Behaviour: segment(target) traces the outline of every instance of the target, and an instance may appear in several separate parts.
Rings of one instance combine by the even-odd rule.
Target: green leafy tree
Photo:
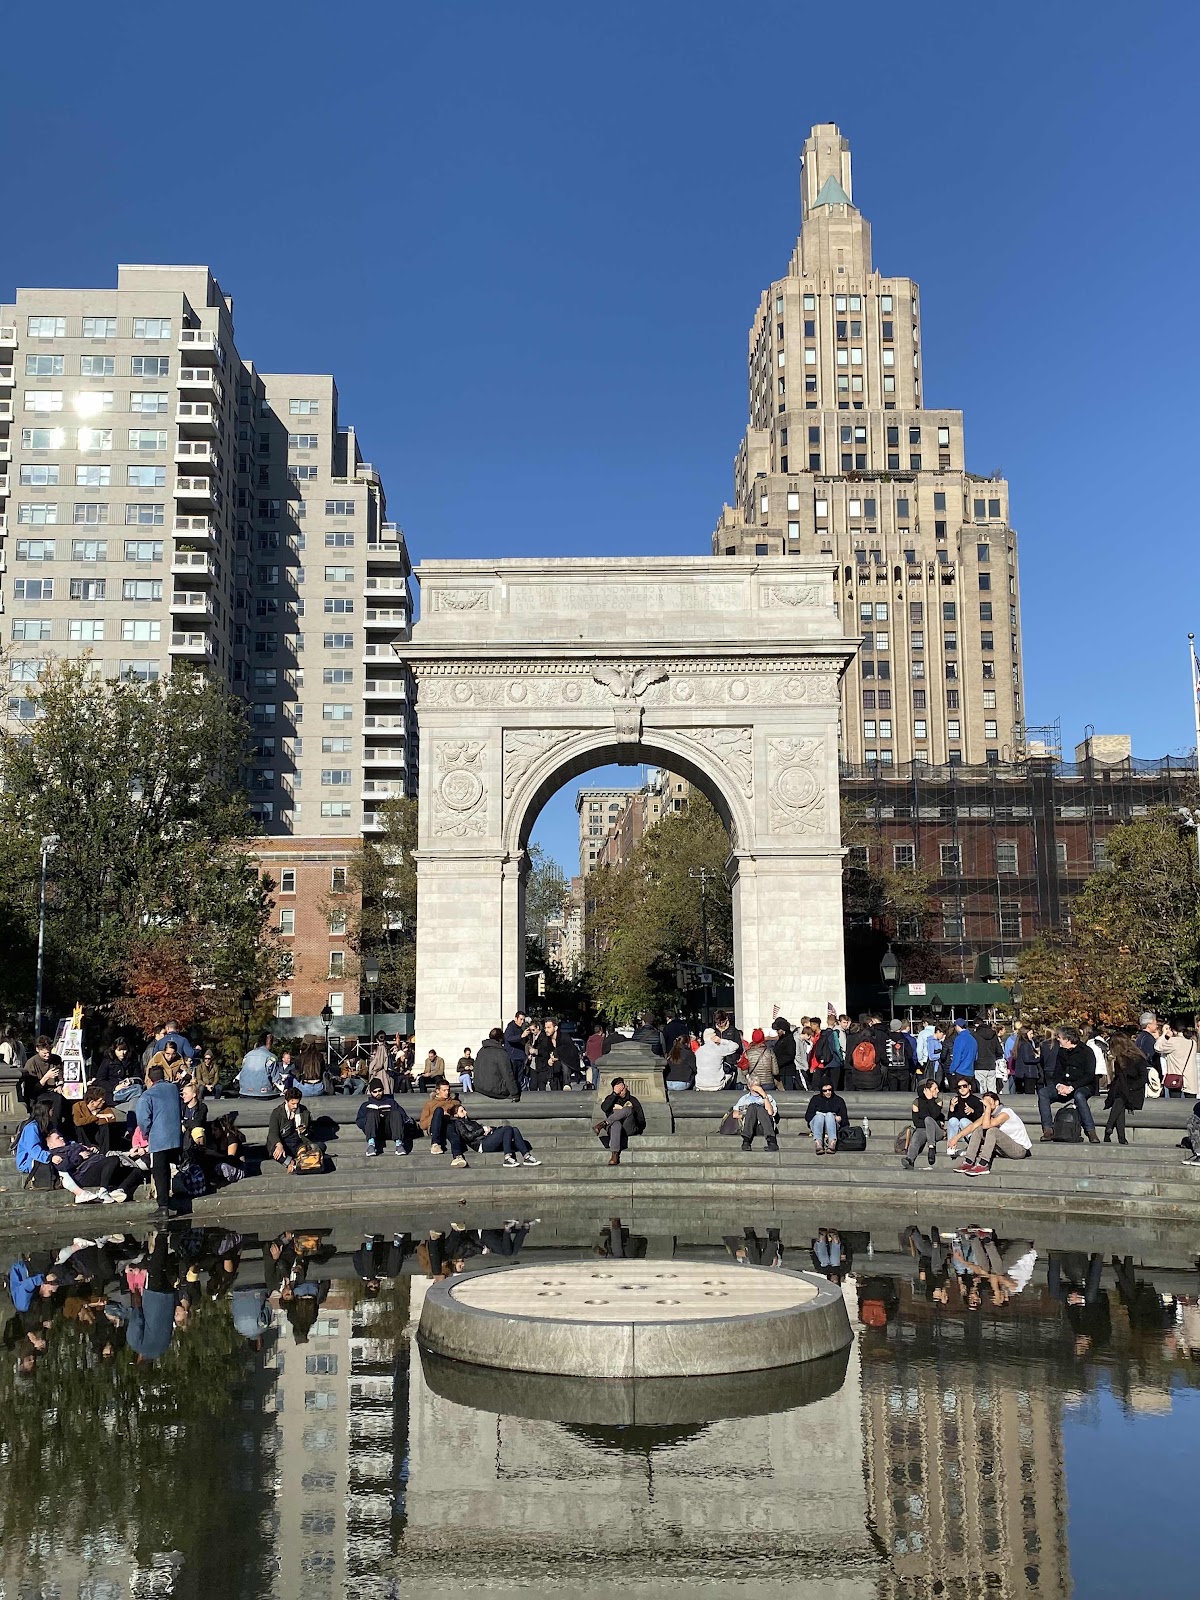
[[[551,921],[562,913],[567,903],[568,888],[563,872],[556,862],[547,857],[539,845],[533,843],[527,852],[529,867],[525,890],[525,925],[526,937],[537,945],[542,955],[546,954],[546,928]]]
[[[238,772],[247,736],[241,707],[222,688],[196,675],[181,672],[153,684],[111,684],[93,674],[87,661],[50,665],[32,694],[40,713],[34,721],[0,729],[0,817],[5,845],[0,854],[0,893],[11,915],[12,953],[6,976],[10,997],[27,1001],[34,987],[40,839],[56,837],[47,905],[46,990],[50,1014],[81,1000],[93,1007],[135,1001],[131,981],[164,941],[183,958],[195,994],[177,997],[195,1016],[237,1012],[244,991],[257,1003],[287,972],[287,957],[268,932],[268,882],[245,853],[252,827]]]
[[[595,868],[587,879],[586,937],[591,995],[596,1008],[612,1018],[624,1018],[641,1009],[657,1009],[676,996],[676,968],[679,960],[698,961],[704,958],[706,921],[709,965],[729,971],[732,960],[732,900],[725,869],[730,849],[729,834],[709,801],[694,790],[686,811],[665,817],[639,841],[623,866]],[[706,874],[702,901],[700,872]]]
[[[1107,866],[1091,875],[1071,907],[1070,928],[1040,940],[1022,955],[1023,1011],[1036,1019],[1054,1022],[1091,1016],[1110,1023],[1132,1023],[1140,1010],[1147,1007],[1169,1015],[1191,1014],[1200,1009],[1200,876],[1197,871],[1196,836],[1182,813],[1163,807],[1112,830],[1107,839]]]
[[[415,1001],[417,896],[416,865],[412,855],[417,846],[418,809],[415,798],[390,799],[377,809],[383,831],[365,839],[348,873],[351,906],[348,911],[345,900],[329,901],[327,909],[347,912],[347,942],[360,960],[369,955],[379,961],[380,975],[377,1010],[413,1011]]]

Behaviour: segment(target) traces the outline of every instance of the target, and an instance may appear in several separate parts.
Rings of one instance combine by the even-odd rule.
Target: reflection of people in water
[[[1007,1304],[1013,1295],[1019,1294],[1028,1285],[1037,1257],[1031,1241],[1023,1240],[1001,1242],[992,1229],[971,1227],[959,1231],[955,1237],[953,1260],[955,1270],[962,1274],[960,1285],[968,1309],[979,1309],[982,1303],[982,1286],[986,1285],[990,1291],[993,1306],[998,1308]]]
[[[649,1242],[646,1236],[635,1235],[623,1226],[620,1217],[612,1217],[606,1230],[601,1230],[595,1252],[599,1257],[619,1259],[645,1259]]]
[[[759,1238],[754,1227],[745,1227],[741,1236],[727,1235],[724,1241],[727,1250],[736,1263],[743,1265],[757,1265],[775,1268],[783,1265],[783,1252],[780,1229],[776,1227],[768,1228],[765,1238]]]
[[[364,1234],[363,1244],[354,1252],[352,1259],[356,1272],[363,1281],[365,1293],[372,1296],[378,1295],[385,1280],[393,1280],[402,1275],[404,1262],[412,1252],[412,1234],[396,1232],[389,1241],[382,1234]]]
[[[917,1261],[915,1287],[923,1291],[927,1299],[945,1307],[949,1301],[949,1286],[951,1247],[945,1243],[939,1229],[932,1225],[927,1236],[914,1224],[905,1229],[900,1238],[901,1248],[912,1254]]]
[[[1049,1255],[1048,1287],[1051,1297],[1063,1303],[1066,1320],[1075,1334],[1075,1354],[1083,1356],[1107,1344],[1111,1335],[1111,1315],[1108,1296],[1102,1287],[1103,1260],[1099,1253],[1067,1252],[1050,1251]]]
[[[840,1285],[853,1267],[853,1251],[838,1229],[822,1227],[813,1241],[810,1250],[813,1263],[832,1284]]]

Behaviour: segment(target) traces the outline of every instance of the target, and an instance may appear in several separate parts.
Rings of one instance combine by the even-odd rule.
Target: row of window
[[[72,396],[70,408],[80,415],[90,416],[115,410],[115,391],[87,390]],[[169,408],[169,396],[165,391],[132,391],[126,410],[143,415],[165,415]],[[39,413],[56,413],[65,409],[64,391],[48,390],[26,390],[24,398],[24,411]]]
[[[280,871],[279,880],[279,894],[294,894],[297,890],[297,869],[285,868]],[[343,866],[336,866],[331,869],[330,880],[330,893],[344,893],[347,889],[347,868]]]
[[[278,707],[275,703],[257,702],[251,708],[251,720],[253,724],[261,726],[273,723],[277,717]],[[325,703],[322,708],[322,720],[339,721],[351,721],[356,710],[353,706],[344,703]],[[277,680],[277,675],[273,668],[268,670],[272,680]],[[272,684],[256,682],[256,687],[271,687]],[[255,675],[256,679],[267,674],[256,671]]]
[[[52,501],[19,504],[17,520],[19,524],[40,527],[58,525],[60,506]],[[165,504],[144,501],[125,504],[124,524],[163,526],[165,518]],[[84,502],[72,504],[70,522],[75,525],[107,525],[112,520],[110,514],[114,508],[108,502]]]
[[[16,579],[14,585],[14,600],[27,602],[42,602],[54,600],[55,580],[46,578],[32,579]],[[121,581],[121,599],[126,600],[161,600],[163,584],[161,579],[127,579]],[[102,578],[70,578],[68,595],[71,600],[92,601],[104,600],[107,596],[107,580]]]
[[[13,618],[10,637],[15,641],[33,642],[50,641],[52,624],[49,618]],[[120,626],[120,639],[131,642],[157,642],[161,640],[161,624],[158,620],[144,619],[122,619]],[[80,618],[68,620],[68,637],[70,641],[87,642],[99,642],[105,640],[105,619]]]
[[[61,338],[67,336],[67,320],[66,316],[38,315],[27,318],[27,336],[33,338]],[[132,321],[132,337],[136,339],[167,340],[171,338],[172,323],[170,318],[135,317]],[[82,321],[82,337],[86,339],[109,339],[118,337],[118,319],[114,316],[83,316]]]
[[[45,462],[27,462],[20,465],[19,485],[31,487],[47,487],[60,486],[62,482],[60,464]],[[144,488],[166,487],[167,467],[160,465],[130,465],[126,467],[126,486]],[[75,486],[112,487],[112,467],[108,465],[93,465],[77,464],[74,468]],[[48,520],[57,520],[57,514]]]
[[[22,429],[22,448],[28,450],[58,450],[68,446],[66,429],[29,427]],[[81,453],[107,452],[113,450],[113,429],[89,426],[76,429],[74,448]],[[156,451],[167,449],[167,430],[141,429],[129,429],[127,449],[139,451]]]
[[[51,562],[57,559],[57,539],[17,539],[16,544],[16,560],[32,562]],[[123,540],[123,558],[128,561],[159,562],[163,560],[163,540]],[[72,540],[71,560],[107,561],[108,549],[107,541]]]
[[[31,354],[26,357],[25,375],[29,377],[62,377],[67,375],[64,355],[53,354]],[[135,356],[131,358],[130,376],[155,379],[168,377],[170,369],[170,356]],[[112,356],[84,354],[80,358],[79,375],[86,377],[111,377],[116,375],[116,358]]]

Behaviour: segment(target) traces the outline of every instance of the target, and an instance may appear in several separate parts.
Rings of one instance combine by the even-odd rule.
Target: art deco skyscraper
[[[851,765],[998,763],[1016,753],[1023,716],[1016,536],[1009,523],[1008,482],[966,471],[962,412],[925,404],[918,287],[911,279],[881,273],[872,265],[871,228],[854,203],[849,144],[834,124],[813,126],[801,158],[801,231],[786,274],[763,293],[749,334],[750,422],[736,461],[736,506],[726,506],[713,537],[714,553],[828,560],[835,570],[840,611],[849,631],[863,635],[863,648],[847,672],[843,693],[842,758]]]

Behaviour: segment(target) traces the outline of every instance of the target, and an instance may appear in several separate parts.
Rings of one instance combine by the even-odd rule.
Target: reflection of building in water
[[[374,1337],[373,1328],[387,1309],[386,1302],[356,1298],[357,1281],[334,1281],[306,1343],[296,1344],[285,1314],[274,1312],[280,1340],[267,1360],[277,1375],[271,1398],[277,1414],[275,1469],[276,1504],[272,1533],[278,1562],[274,1593],[283,1600],[302,1594],[342,1595],[351,1579],[357,1596],[370,1597],[376,1585],[390,1593],[384,1576],[391,1551],[394,1341]]]
[[[871,1521],[891,1564],[878,1592],[881,1600],[912,1600],[929,1595],[965,1596],[985,1593],[996,1600],[1056,1600],[1071,1593],[1061,1399],[1046,1365],[1029,1356],[1010,1367],[985,1325],[971,1330],[983,1336],[969,1352],[950,1343],[965,1332],[961,1318],[944,1320],[931,1344],[929,1326],[914,1328],[907,1318],[925,1311],[907,1306],[902,1313],[908,1326],[893,1326],[887,1344],[866,1352],[863,1370],[863,1445]]]
[[[828,1593],[854,1599],[874,1595],[877,1555],[869,1537],[860,1445],[860,1382],[857,1350],[852,1351],[841,1391],[791,1412],[677,1428],[642,1448],[620,1448],[613,1433],[507,1416],[454,1404],[428,1389],[419,1353],[414,1349],[410,1364],[410,1426],[408,1527],[427,1574],[501,1582],[512,1575],[574,1556],[593,1559],[611,1583],[645,1579],[657,1559],[669,1560],[672,1582],[700,1570],[709,1578],[745,1576],[748,1562],[763,1560],[762,1577],[769,1585],[823,1571]],[[411,1329],[415,1335],[426,1284],[413,1280]],[[636,1572],[621,1571],[621,1558],[637,1553]]]

